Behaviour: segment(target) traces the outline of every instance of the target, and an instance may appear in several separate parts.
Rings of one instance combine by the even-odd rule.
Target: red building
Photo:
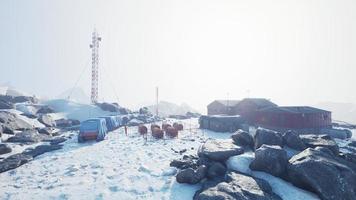
[[[259,126],[266,128],[277,130],[284,130],[293,129],[309,131],[310,130],[319,130],[322,128],[328,128],[332,126],[331,113],[332,112],[320,109],[306,106],[287,106],[285,107],[270,107],[262,109],[256,112],[254,118],[254,123]]]

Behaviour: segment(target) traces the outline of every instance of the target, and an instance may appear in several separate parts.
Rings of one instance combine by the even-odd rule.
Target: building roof
[[[324,110],[317,108],[306,106],[279,106],[277,107],[270,107],[262,109],[259,111],[274,112],[278,112],[295,113],[322,113],[329,112],[331,111]]]
[[[259,108],[271,107],[275,107],[278,105],[276,104],[275,104],[269,100],[264,98],[245,98],[241,101],[248,101],[254,103]]]
[[[221,104],[225,106],[235,106],[241,101],[237,100],[215,100],[215,102],[219,102]]]

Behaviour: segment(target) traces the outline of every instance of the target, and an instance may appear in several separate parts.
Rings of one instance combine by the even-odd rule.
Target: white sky
[[[201,110],[212,100],[225,98],[240,99],[247,96],[254,97],[266,97],[281,105],[312,105],[321,101],[356,102],[355,82],[356,66],[356,0],[282,0],[278,1],[266,0],[160,0],[118,0],[114,1],[82,0],[0,0],[0,36],[2,40],[0,47],[0,82],[9,82],[16,87],[30,93],[49,97],[53,97],[72,87],[85,66],[91,62],[89,45],[92,31],[95,25],[103,38],[100,49],[100,87],[99,96],[105,100],[116,100],[114,89],[122,106],[132,106],[145,102],[154,102],[155,86],[159,86],[161,99],[178,103],[185,102]],[[78,85],[89,94],[90,88],[90,70],[88,67]]]

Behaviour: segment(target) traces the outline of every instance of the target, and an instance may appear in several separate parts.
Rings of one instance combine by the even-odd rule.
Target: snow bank
[[[70,119],[75,119],[81,121],[91,118],[95,117],[106,116],[115,114],[119,114],[117,113],[104,111],[98,107],[94,105],[85,104],[74,102],[69,100],[61,99],[54,99],[56,100],[51,100],[43,102],[43,104],[49,105],[51,107],[57,112],[58,112],[57,116],[58,116]]]

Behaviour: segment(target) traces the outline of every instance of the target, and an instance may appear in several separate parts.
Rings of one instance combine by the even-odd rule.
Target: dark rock
[[[2,125],[2,132],[10,135],[14,135],[15,134],[14,130],[13,130],[6,125]]]
[[[12,102],[15,103],[21,103],[25,102],[36,103],[34,104],[38,103],[38,99],[36,97],[26,96],[16,96],[15,98],[14,96]]]
[[[105,103],[97,103],[96,105],[102,109],[102,110],[112,112],[120,112],[119,107],[118,105],[104,102]]]
[[[13,103],[2,100],[0,100],[0,109],[13,109],[14,108],[14,104]]]
[[[197,169],[198,166],[197,163],[198,158],[193,156],[183,156],[183,158],[178,160],[173,160],[170,164],[170,166],[175,167],[179,169],[186,169],[188,168]]]
[[[16,114],[10,112],[2,111],[0,113],[0,122],[1,122],[4,129],[4,133],[9,133],[7,132],[13,133],[14,130],[21,130],[32,129],[33,127],[32,125],[17,117]]]
[[[44,134],[51,136],[55,136],[58,135],[60,130],[56,128],[50,127],[44,127],[46,128],[42,128],[38,130],[39,133]]]
[[[32,156],[19,153],[20,154],[15,154],[8,157],[1,161],[0,162],[0,173],[13,169],[14,169],[32,160],[33,159]]]
[[[242,154],[245,150],[243,148],[234,144],[232,140],[223,140],[209,139],[202,145],[201,145],[198,151],[198,156],[201,157],[206,157],[212,160],[217,161],[224,161],[228,159],[229,157]]]
[[[334,156],[334,153],[328,148],[322,146],[318,146],[314,148],[315,150],[323,152],[330,155],[330,156]]]
[[[42,106],[37,112],[37,114],[42,114],[55,113],[55,110],[49,106]]]
[[[253,148],[254,144],[253,137],[247,132],[240,129],[241,130],[236,131],[231,137],[235,143],[236,144],[242,146],[248,146],[252,148]]]
[[[294,156],[289,160],[289,164],[287,169],[289,181],[295,185],[304,189],[317,193],[320,198],[326,200],[349,200],[356,199],[356,165],[341,158],[310,148],[309,148]]]
[[[27,113],[23,113],[20,115],[22,115],[29,118],[34,119],[38,118],[38,116],[33,114]]]
[[[356,149],[356,141],[351,141],[348,145],[348,146],[355,147]]]
[[[62,145],[40,145],[33,148],[29,148],[24,151],[23,154],[28,155],[34,157],[36,157],[47,152],[58,150],[62,148]]]
[[[307,148],[298,134],[293,131],[289,130],[290,131],[285,132],[282,137],[283,137],[283,141],[285,145],[291,148],[296,150],[301,151],[305,150]]]
[[[8,153],[10,153],[12,150],[8,145],[4,144],[0,144],[0,155]]]
[[[194,200],[232,200],[236,199],[241,200],[281,200],[281,198],[273,192],[269,184],[265,181],[261,179],[251,177],[233,172],[229,172],[226,176],[225,181],[220,183],[213,187],[209,187],[201,192],[196,194]]]
[[[356,164],[356,154],[354,153],[344,153],[340,154],[340,157],[346,160],[347,161],[351,162],[355,164]]]
[[[281,135],[277,132],[270,130],[258,128],[256,132],[256,134],[254,138],[255,140],[255,149],[257,149],[263,145],[263,144],[270,145],[277,145],[282,147],[283,143],[283,140]]]
[[[207,176],[210,178],[215,178],[219,176],[224,176],[227,170],[226,168],[222,163],[218,162],[214,162],[208,169]]]
[[[39,122],[40,122],[46,126],[47,127],[54,127],[56,126],[56,122],[53,120],[51,116],[47,114],[44,114],[42,115],[38,118]]]
[[[250,168],[253,170],[263,171],[278,177],[282,177],[285,175],[286,169],[288,163],[288,159],[286,151],[279,146],[272,146],[263,144],[260,148],[258,148],[255,152],[255,158],[251,164],[250,163]]]
[[[56,138],[52,138],[44,140],[46,142],[50,142],[51,145],[55,145],[65,142],[67,139],[63,137],[54,137]]]
[[[196,184],[206,177],[207,171],[207,167],[203,165],[201,166],[199,166],[197,170],[195,170],[191,168],[184,169],[178,172],[177,176],[176,177],[177,182],[180,183]]]
[[[29,131],[24,131],[20,133],[15,134],[15,136],[13,136],[7,139],[7,142],[20,143],[35,143],[39,142],[48,137],[48,136],[41,134],[34,130],[27,130]]]
[[[311,135],[300,135],[301,138],[304,144],[308,147],[315,148],[319,146],[321,147],[325,147],[329,149],[333,152],[334,155],[338,155],[339,153],[339,148],[337,144],[330,136],[326,135],[313,135],[309,134]]]

